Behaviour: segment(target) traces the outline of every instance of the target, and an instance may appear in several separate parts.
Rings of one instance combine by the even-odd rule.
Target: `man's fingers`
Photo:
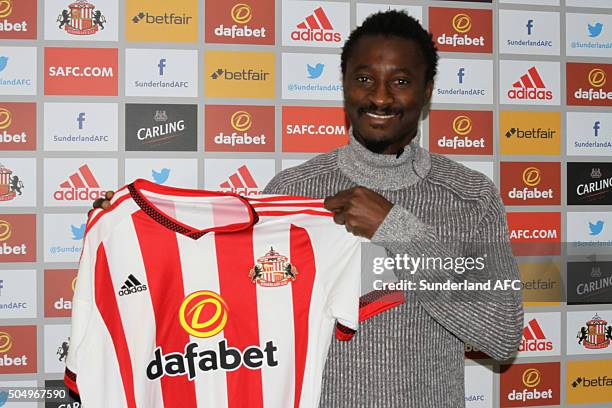
[[[343,212],[339,211],[338,212],[334,212],[333,218],[335,223],[340,225],[344,225],[345,223],[345,216]]]
[[[103,208],[102,205],[102,204],[105,199],[103,198],[97,198],[93,203],[93,208],[95,209],[99,208]]]
[[[330,196],[324,199],[324,207],[329,211],[333,211],[338,210],[344,208],[347,202],[350,197],[352,189],[348,190],[345,190],[338,193],[333,196]]]
[[[107,200],[111,200],[114,195],[114,191],[109,191],[111,190],[107,191],[106,190],[105,197]]]
[[[104,200],[101,205],[101,209],[102,208],[106,210],[110,208],[111,204],[109,200]]]

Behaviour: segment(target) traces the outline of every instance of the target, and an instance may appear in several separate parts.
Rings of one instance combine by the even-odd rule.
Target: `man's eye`
[[[409,80],[400,78],[401,79],[396,79],[396,84],[402,86],[408,85],[410,82]]]
[[[360,76],[356,78],[358,82],[360,82],[365,83],[370,82],[370,78],[369,78],[366,76]]]

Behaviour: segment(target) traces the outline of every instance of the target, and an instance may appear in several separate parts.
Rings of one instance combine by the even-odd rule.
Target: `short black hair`
[[[438,53],[434,42],[431,33],[424,29],[418,21],[403,10],[387,10],[389,11],[379,12],[368,16],[361,25],[351,32],[342,49],[341,58],[341,66],[342,76],[344,77],[348,60],[351,56],[353,50],[359,39],[365,36],[394,36],[415,41],[418,45],[426,62],[426,82],[433,81],[437,72],[438,58]]]

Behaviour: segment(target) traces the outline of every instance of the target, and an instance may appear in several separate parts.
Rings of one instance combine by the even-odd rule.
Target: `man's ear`
[[[425,99],[425,105],[427,105],[431,102],[431,98],[434,84],[433,85],[433,80],[431,80],[426,83],[424,95]]]

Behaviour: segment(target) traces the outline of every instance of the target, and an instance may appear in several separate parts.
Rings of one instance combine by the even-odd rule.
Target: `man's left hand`
[[[334,212],[334,220],[337,224],[344,225],[348,231],[355,235],[371,239],[374,234],[393,206],[393,204],[379,194],[362,186],[352,188],[342,191],[332,196],[326,198],[324,202],[324,207],[328,210]]]

